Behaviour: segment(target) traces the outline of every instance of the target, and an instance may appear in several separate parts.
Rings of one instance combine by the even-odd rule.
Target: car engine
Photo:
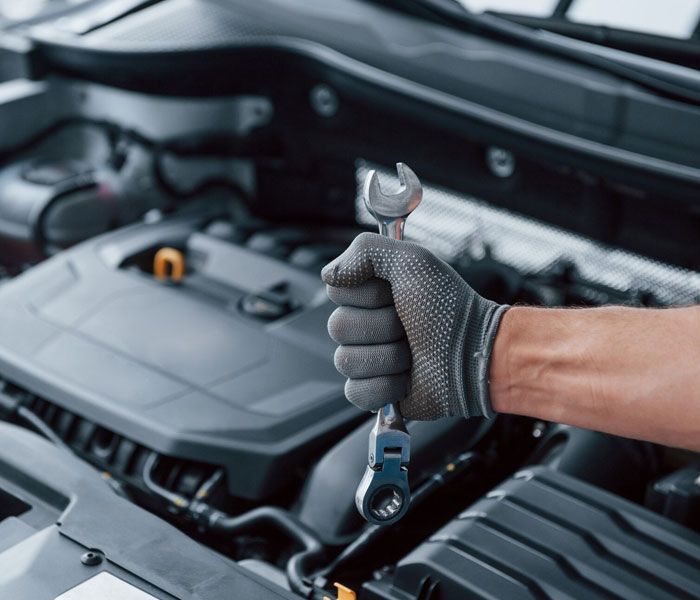
[[[0,418],[0,596],[10,598],[139,598],[365,598],[370,599],[700,597],[700,461],[689,452],[523,417],[410,422],[412,507],[401,522],[386,528],[365,524],[355,509],[354,490],[364,471],[371,420],[346,401],[325,324],[332,309],[318,272],[359,234],[375,226],[360,197],[367,170],[376,169],[387,190],[398,188],[391,164],[406,159],[423,175],[424,200],[411,218],[405,234],[447,260],[478,293],[502,303],[576,307],[612,304],[661,308],[700,302],[697,210],[688,218],[689,184],[644,183],[631,172],[515,143],[498,131],[475,128],[465,137],[446,122],[425,134],[435,106],[411,105],[400,115],[385,108],[397,90],[378,90],[332,53],[344,53],[318,23],[304,34],[313,47],[280,51],[283,35],[272,32],[270,3],[285,34],[302,36],[306,9],[266,0],[257,9],[243,2],[164,0],[104,17],[88,8],[20,32],[32,45],[2,51],[23,75],[0,84],[0,122],[8,134],[0,143]],[[320,9],[327,23],[339,18],[352,2],[335,1]],[[399,36],[402,17],[390,16],[393,35]],[[370,60],[369,41],[352,60]],[[333,56],[309,58],[321,44]]]

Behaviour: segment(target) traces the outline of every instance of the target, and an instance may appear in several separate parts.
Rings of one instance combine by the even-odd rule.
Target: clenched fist
[[[332,338],[340,345],[335,354],[335,366],[347,379],[345,390],[348,400],[363,409],[373,411],[387,403],[400,402],[401,413],[408,419],[431,420],[449,416],[492,416],[488,382],[489,360],[499,321],[508,307],[482,298],[447,264],[418,244],[394,240],[372,233],[363,233],[356,238],[346,251],[323,269],[322,278],[328,287],[328,296],[339,306],[329,318],[328,329]]]

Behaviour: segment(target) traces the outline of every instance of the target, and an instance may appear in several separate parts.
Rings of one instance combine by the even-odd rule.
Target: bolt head
[[[90,566],[94,566],[98,565],[102,563],[104,557],[101,551],[97,550],[89,550],[81,555],[81,561],[83,565]]]
[[[497,177],[505,179],[510,177],[514,174],[516,166],[516,161],[514,156],[509,150],[493,146],[487,147],[485,159],[487,166],[491,173]]]
[[[311,89],[310,96],[310,103],[314,111],[320,116],[327,118],[333,117],[337,113],[339,106],[339,100],[335,91],[329,86],[325,84],[318,84]]]

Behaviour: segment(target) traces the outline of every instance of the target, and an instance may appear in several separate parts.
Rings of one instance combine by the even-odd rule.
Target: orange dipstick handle
[[[185,272],[185,260],[182,252],[174,248],[168,247],[164,247],[157,251],[154,258],[153,269],[154,275],[158,280],[163,281],[179,282],[184,278]]]

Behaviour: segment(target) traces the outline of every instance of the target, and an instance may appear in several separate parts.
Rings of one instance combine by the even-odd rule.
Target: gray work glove
[[[330,316],[328,326],[330,336],[340,345],[335,354],[335,365],[339,372],[348,378],[345,388],[346,398],[363,410],[376,411],[385,403],[400,402],[401,413],[408,419],[431,420],[449,416],[493,416],[488,384],[489,360],[499,322],[507,307],[482,298],[447,264],[418,244],[394,240],[372,233],[363,233],[357,237],[343,254],[324,267],[322,274],[330,299],[340,306]]]

